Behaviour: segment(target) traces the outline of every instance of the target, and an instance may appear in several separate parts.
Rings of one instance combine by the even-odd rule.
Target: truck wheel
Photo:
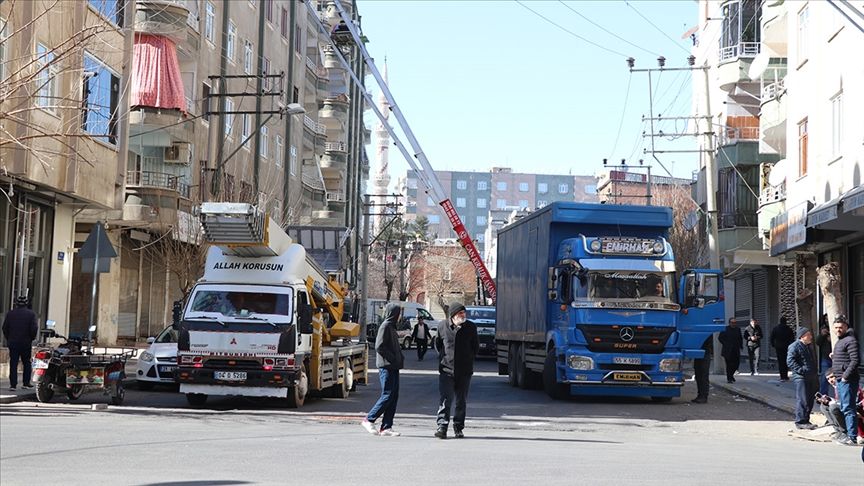
[[[544,366],[542,376],[543,387],[547,394],[553,399],[558,400],[566,398],[568,395],[566,385],[558,382],[557,369],[557,361],[554,347],[548,351],[544,362]]]
[[[308,378],[305,371],[305,365],[301,370],[296,384],[288,388],[288,408],[300,408],[304,405],[306,396],[308,391]]]
[[[84,389],[84,385],[71,385],[67,391],[67,395],[68,399],[73,401],[78,399],[82,396]]]
[[[191,406],[196,407],[200,407],[204,405],[207,401],[208,395],[204,394],[192,393],[187,393],[186,396],[187,401]]]
[[[37,384],[36,393],[38,401],[44,403],[50,402],[54,395],[54,391],[51,387],[49,381],[43,381]]]
[[[349,357],[344,360],[344,372],[343,383],[334,385],[333,384],[331,396],[335,398],[345,399],[348,398],[353,387],[353,370],[350,359]]]
[[[522,388],[526,388],[526,377],[524,363],[522,357],[522,350],[520,344],[511,344],[510,350],[509,367],[509,379],[511,386]]]

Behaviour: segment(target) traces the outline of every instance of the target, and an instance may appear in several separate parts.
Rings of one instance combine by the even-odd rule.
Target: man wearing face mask
[[[475,356],[479,350],[479,342],[476,325],[472,322],[467,320],[465,307],[460,303],[454,303],[449,306],[448,313],[449,319],[439,325],[436,342],[439,353],[439,388],[440,396],[435,437],[446,440],[450,419],[450,413],[455,397],[455,412],[453,416],[454,437],[464,438],[463,432],[467,406],[466,402],[472,374]]]

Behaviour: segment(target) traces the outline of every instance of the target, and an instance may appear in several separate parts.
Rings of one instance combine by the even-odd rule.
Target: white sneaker
[[[391,429],[384,429],[386,430],[381,430],[378,434],[378,435],[383,436],[396,437],[401,436],[401,433],[394,431]]]
[[[373,423],[365,419],[361,422],[361,424],[366,431],[373,435],[379,435],[378,431]]]

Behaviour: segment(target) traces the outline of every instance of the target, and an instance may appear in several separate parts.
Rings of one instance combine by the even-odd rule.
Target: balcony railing
[[[188,199],[190,196],[190,186],[182,181],[181,177],[166,173],[146,171],[127,171],[127,187],[138,187],[153,188],[176,191],[183,197]]]
[[[749,212],[734,212],[732,213],[724,213],[720,214],[718,223],[719,229],[729,229],[739,227],[758,227],[758,218],[757,214]]]
[[[777,202],[784,201],[786,198],[786,182],[785,181],[775,186],[768,186],[761,190],[759,203],[760,207]]]
[[[328,191],[326,196],[327,202],[345,202],[345,194],[342,192],[332,191]]]
[[[755,57],[760,53],[761,42],[741,42],[740,44],[720,48],[719,55],[719,59],[721,62],[730,59],[744,57]]]
[[[785,90],[785,79],[779,79],[781,80],[763,86],[761,93],[761,102],[764,103],[775,99],[782,95]]]
[[[346,143],[342,142],[325,142],[325,151],[347,152],[347,148]]]
[[[742,141],[759,141],[760,128],[758,127],[740,127],[738,128],[728,127],[722,130],[719,134],[719,146],[730,145]]]
[[[312,118],[307,115],[304,115],[304,125],[308,128],[313,132],[317,134],[326,136],[326,127],[324,124],[316,122]]]

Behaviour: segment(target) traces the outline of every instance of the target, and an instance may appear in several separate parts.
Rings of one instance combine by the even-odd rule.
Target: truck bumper
[[[277,398],[286,398],[288,389],[283,388],[237,386],[190,384],[184,383],[180,385],[180,392],[183,393],[226,396],[272,397]]]
[[[175,381],[183,385],[209,385],[229,388],[246,388],[250,387],[277,388],[285,389],[294,385],[297,375],[296,370],[250,370],[179,367],[175,372]],[[225,380],[216,378],[218,372],[245,373],[245,379]]]
[[[590,358],[592,364],[589,369],[576,369],[564,366],[564,382],[570,385],[571,393],[575,395],[640,396],[671,397],[680,396],[680,390],[684,383],[681,368],[681,354],[672,352],[656,354],[592,353],[584,349],[572,348],[567,350],[567,357],[573,355],[579,358]],[[670,363],[677,363],[677,366],[670,367]],[[584,359],[578,364],[585,365]]]
[[[576,384],[570,383],[570,395],[593,396],[617,396],[634,397],[638,396],[663,397],[679,397],[681,393],[681,385],[656,385],[634,386],[626,386],[602,384],[590,383],[582,383]]]

